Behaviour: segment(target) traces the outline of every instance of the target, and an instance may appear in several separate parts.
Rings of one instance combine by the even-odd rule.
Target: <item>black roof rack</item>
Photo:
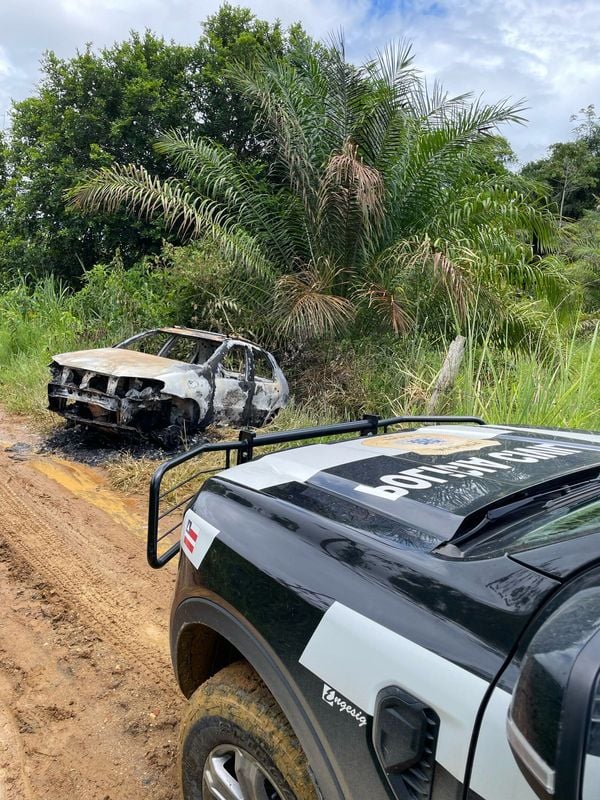
[[[375,435],[397,425],[426,423],[435,424],[459,424],[466,423],[485,425],[484,419],[473,416],[405,416],[382,418],[376,415],[365,415],[363,419],[335,424],[256,435],[254,431],[242,430],[237,441],[210,443],[201,444],[168,460],[159,467],[152,476],[150,487],[147,538],[147,560],[152,568],[161,568],[178,553],[180,548],[179,536],[175,542],[171,542],[180,525],[181,517],[197,493],[199,480],[232,466],[232,454],[236,453],[236,463],[241,464],[252,460],[257,449],[277,445],[356,433],[360,436]],[[199,458],[209,453],[223,453],[224,464],[196,471],[167,489],[161,491],[163,479],[167,473],[189,461]],[[195,480],[196,490],[180,499],[178,493]],[[160,502],[171,496],[172,505],[162,512]],[[178,511],[177,522],[172,525],[172,515]],[[165,543],[166,550],[160,552],[161,543]]]

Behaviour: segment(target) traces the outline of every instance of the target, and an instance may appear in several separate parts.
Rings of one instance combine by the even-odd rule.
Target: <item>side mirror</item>
[[[540,627],[528,647],[514,692],[507,720],[507,736],[513,754],[528,783],[541,800],[596,800],[600,768],[600,587],[590,587],[566,600]]]

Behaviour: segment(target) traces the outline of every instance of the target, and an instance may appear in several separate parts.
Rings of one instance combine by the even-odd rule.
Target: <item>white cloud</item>
[[[417,65],[431,78],[439,78],[453,94],[470,90],[491,102],[506,97],[527,98],[529,125],[505,130],[523,160],[541,156],[549,143],[571,136],[570,115],[589,103],[600,102],[600,5],[597,0],[371,0],[239,0],[261,17],[290,23],[299,19],[311,35],[322,38],[343,28],[350,56],[357,61],[373,53],[392,38],[408,38],[414,42]],[[168,38],[189,42],[198,36],[201,20],[218,8],[219,0],[206,0],[198,5],[185,0],[2,0],[0,7],[0,119],[10,96],[18,98],[28,95],[39,76],[36,66],[44,49],[52,49],[67,57],[90,40],[98,47],[126,37],[129,30],[148,27]]]
[[[5,52],[4,48],[0,47],[0,79],[10,78],[14,70]]]
[[[571,136],[570,115],[590,103],[600,103],[600,6],[596,0],[579,0],[575,2],[555,0],[438,0],[444,14],[440,16],[394,15],[392,10],[374,31],[375,38],[403,31],[414,41],[418,63],[428,74],[440,78],[452,92],[472,91],[477,95],[483,92],[486,100],[493,101],[507,97],[526,100],[529,126],[509,128],[506,132],[523,160],[541,156],[548,144]]]
[[[7,88],[15,80],[23,77],[21,72],[11,61],[4,47],[0,46],[0,131],[8,127],[9,123],[10,101],[10,95]]]

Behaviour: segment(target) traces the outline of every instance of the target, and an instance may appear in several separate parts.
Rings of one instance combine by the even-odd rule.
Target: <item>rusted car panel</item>
[[[147,433],[171,427],[187,433],[202,429],[213,423],[236,426],[247,425],[258,427],[269,421],[286,404],[288,397],[287,381],[272,354],[247,341],[187,328],[166,328],[143,332],[113,347],[57,354],[50,365],[51,379],[48,385],[49,408],[68,419],[91,426]],[[153,349],[157,352],[145,352],[138,348]]]

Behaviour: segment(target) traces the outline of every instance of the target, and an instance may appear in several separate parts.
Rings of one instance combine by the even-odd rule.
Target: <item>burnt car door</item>
[[[279,371],[273,357],[265,351],[254,347],[251,352],[252,364],[253,396],[251,406],[251,415],[250,424],[259,427],[272,420],[276,415],[281,403],[284,389],[278,375]]]
[[[249,348],[241,343],[233,343],[227,342],[219,351],[214,368],[214,381],[215,385],[213,403],[214,421],[221,424],[236,426],[250,423],[251,406],[254,387],[251,377],[251,365]]]

